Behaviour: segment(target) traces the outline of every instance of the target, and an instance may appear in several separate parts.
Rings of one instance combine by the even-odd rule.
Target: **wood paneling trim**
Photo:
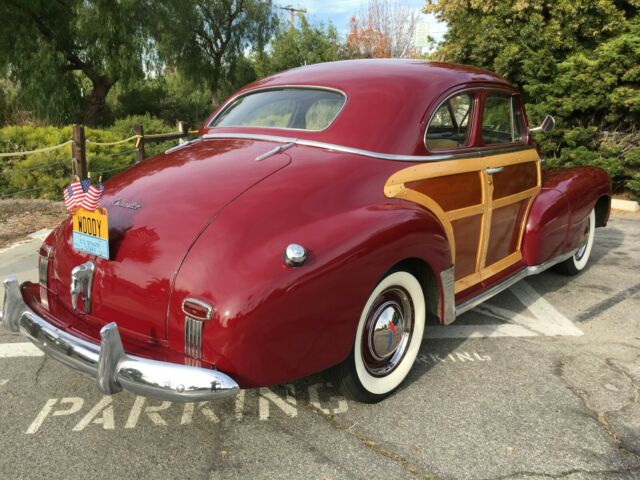
[[[482,204],[472,206],[446,212],[446,214],[449,220],[452,221],[483,213],[484,209]]]
[[[384,187],[384,193],[389,198],[400,198],[418,203],[432,212],[442,224],[450,246],[451,256],[454,261],[456,257],[455,239],[452,225],[453,221],[478,215],[482,215],[481,230],[476,261],[476,272],[454,282],[456,294],[511,266],[522,259],[520,251],[525,225],[533,200],[539,191],[541,183],[541,174],[539,158],[536,149],[528,149],[494,155],[457,159],[438,162],[427,162],[401,169],[389,178]],[[482,189],[482,204],[471,205],[447,211],[434,199],[424,193],[408,188],[408,183],[429,179],[477,171]],[[529,199],[520,229],[518,241],[518,251],[488,266],[485,266],[491,226],[492,209],[523,201]],[[537,175],[537,186],[493,201],[493,177],[485,172],[487,168],[524,164],[536,161]]]
[[[539,191],[540,187],[536,186],[536,187],[508,196],[496,199],[492,201],[492,205],[493,209],[497,209],[505,206],[525,200],[536,195]]]

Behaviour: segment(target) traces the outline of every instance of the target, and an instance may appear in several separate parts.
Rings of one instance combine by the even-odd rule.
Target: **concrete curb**
[[[637,201],[633,201],[617,199],[612,199],[611,204],[612,209],[620,210],[630,212],[636,212],[640,210],[640,206]]]

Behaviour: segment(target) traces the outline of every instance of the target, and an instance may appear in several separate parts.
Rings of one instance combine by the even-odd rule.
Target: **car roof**
[[[469,66],[411,59],[365,59],[323,63],[296,68],[270,76],[247,85],[238,94],[257,89],[291,86],[314,86],[341,90],[347,97],[347,102],[335,121],[326,129],[320,132],[295,131],[295,137],[305,138],[383,153],[413,155],[426,153],[420,137],[424,129],[425,114],[444,93],[464,85],[493,85],[515,91],[509,82],[497,75],[486,70]],[[287,129],[253,129],[243,126],[242,130],[254,130],[260,134],[288,135]]]
[[[348,91],[354,87],[358,88],[363,81],[376,81],[384,84],[396,81],[399,77],[414,84],[416,88],[427,87],[436,81],[443,86],[447,84],[452,87],[460,83],[473,82],[495,82],[510,85],[507,81],[498,75],[487,70],[471,66],[430,61],[406,59],[361,59],[321,63],[292,69],[266,78],[253,84],[257,86],[296,84],[330,84],[336,88]]]

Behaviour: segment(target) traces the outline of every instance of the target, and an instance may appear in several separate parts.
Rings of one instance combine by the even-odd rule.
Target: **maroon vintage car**
[[[15,277],[5,280],[4,325],[21,333],[52,357],[97,379],[99,390],[110,394],[125,389],[144,396],[174,401],[208,400],[235,394],[239,389],[278,384],[330,368],[342,392],[365,403],[379,401],[399,387],[417,357],[428,312],[445,324],[524,277],[552,267],[571,275],[584,270],[592,247],[595,228],[606,225],[610,208],[610,182],[603,170],[588,167],[545,171],[530,132],[520,94],[507,81],[489,72],[471,67],[410,60],[364,60],[320,64],[288,71],[250,84],[227,101],[209,118],[196,139],[139,164],[107,182],[100,210],[83,214],[109,224],[103,232],[82,231],[71,217],[48,236],[40,251],[39,284],[19,283]],[[76,235],[96,235],[105,251],[76,242]],[[551,129],[554,120],[548,116],[538,130]]]

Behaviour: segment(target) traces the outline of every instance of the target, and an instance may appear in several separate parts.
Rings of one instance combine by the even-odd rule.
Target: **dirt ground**
[[[58,202],[46,200],[31,199],[29,200],[0,200],[0,248],[5,247],[17,241],[25,239],[28,235],[39,230],[47,228],[53,228],[66,218],[67,214],[63,202]]]

